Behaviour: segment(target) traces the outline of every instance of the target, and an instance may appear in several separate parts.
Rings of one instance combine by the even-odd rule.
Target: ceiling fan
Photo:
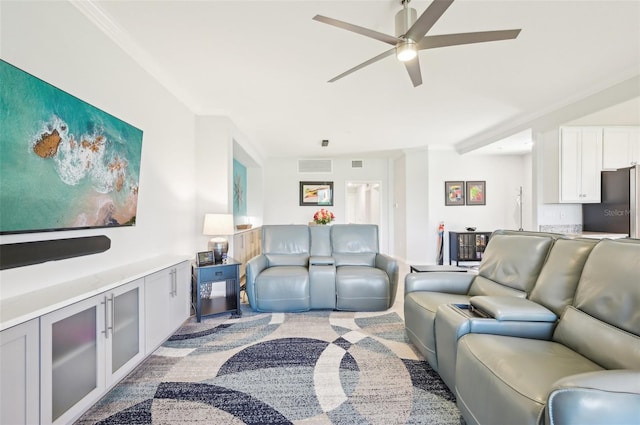
[[[391,55],[395,52],[397,59],[404,63],[414,87],[421,85],[422,81],[418,55],[419,50],[458,45],[512,39],[516,39],[521,29],[462,33],[426,36],[427,33],[455,0],[434,0],[422,14],[416,19],[417,14],[415,9],[408,7],[410,0],[401,0],[403,9],[395,15],[395,36],[390,35],[320,15],[315,15],[314,20],[328,24],[378,40],[393,46],[392,48],[348,70],[328,81],[333,82]]]

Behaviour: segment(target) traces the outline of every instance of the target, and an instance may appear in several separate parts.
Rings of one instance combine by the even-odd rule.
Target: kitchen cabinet
[[[101,294],[73,304],[40,317],[40,381],[41,395],[40,406],[41,424],[56,424],[69,423],[101,397],[108,388],[119,381],[144,358],[143,332],[144,314],[144,302],[143,279],[138,279]]]
[[[22,425],[39,423],[39,319],[33,319],[29,321],[4,330],[0,334],[0,424]]]
[[[602,159],[602,127],[561,127],[560,132],[559,154],[560,194],[559,203],[600,203]]]
[[[640,163],[640,127],[603,127],[603,158],[602,156],[603,169],[612,170],[633,166]]]
[[[175,266],[157,272],[145,277],[146,335],[146,353],[150,354],[159,346],[176,330],[177,330],[190,315],[191,281],[190,263],[185,261]]]

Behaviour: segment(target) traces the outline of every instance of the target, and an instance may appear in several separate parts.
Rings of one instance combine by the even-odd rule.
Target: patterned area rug
[[[142,364],[78,420],[77,424],[299,424],[462,424],[462,420],[453,395],[407,340],[402,319],[394,312],[369,313],[332,312],[328,311],[287,314],[282,313],[262,314],[245,309],[241,318],[229,318],[229,314],[206,319],[197,324],[193,318]]]

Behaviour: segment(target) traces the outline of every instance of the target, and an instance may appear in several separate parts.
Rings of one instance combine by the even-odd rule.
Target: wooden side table
[[[240,263],[231,258],[227,258],[226,262],[212,265],[199,267],[192,263],[192,301],[195,307],[197,322],[201,322],[201,317],[235,310],[235,313],[239,316],[241,315],[240,302],[240,286],[239,271]],[[202,286],[208,283],[219,282],[224,280],[226,284],[225,296],[221,296],[210,298],[202,298]]]

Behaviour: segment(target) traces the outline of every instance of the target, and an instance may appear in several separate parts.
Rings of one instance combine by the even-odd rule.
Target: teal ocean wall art
[[[0,59],[0,233],[4,234],[135,225],[136,219],[143,131],[35,77]]]
[[[247,171],[245,166],[234,158],[233,163],[233,210],[234,216],[238,217],[247,215]]]

